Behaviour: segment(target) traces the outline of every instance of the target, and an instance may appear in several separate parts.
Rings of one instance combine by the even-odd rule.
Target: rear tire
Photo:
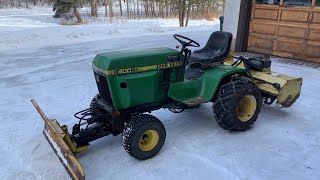
[[[159,119],[151,115],[143,114],[139,115],[131,118],[125,125],[124,130],[122,134],[122,143],[127,153],[133,157],[137,159],[142,160],[148,159],[156,155],[162,148],[165,141],[166,135],[165,127],[164,126]]]
[[[250,128],[254,124],[257,119],[261,109],[262,103],[261,94],[260,90],[253,81],[247,78],[243,77],[233,78],[229,83],[225,84],[221,87],[218,95],[214,102],[213,106],[213,110],[216,120],[221,128],[231,131],[244,131]]]

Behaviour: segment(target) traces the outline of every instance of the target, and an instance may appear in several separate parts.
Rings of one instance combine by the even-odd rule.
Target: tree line
[[[179,23],[181,27],[188,26],[189,19],[204,19],[212,20],[223,14],[223,10],[224,0],[0,0],[0,8],[28,8],[31,6],[53,6],[53,10],[55,11],[55,17],[69,19],[75,16],[80,24],[83,21],[81,17],[82,16],[78,9],[85,7],[90,7],[90,16],[96,17],[101,16],[112,18],[115,17],[125,17],[129,19],[144,18],[179,18]],[[103,6],[104,10],[103,14],[98,14],[102,10],[97,8]]]
[[[0,0],[0,9],[7,8],[30,8],[32,6],[44,6],[46,5],[53,4],[55,0]]]

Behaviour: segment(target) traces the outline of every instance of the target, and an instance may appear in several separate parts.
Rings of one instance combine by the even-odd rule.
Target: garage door
[[[320,63],[320,0],[253,0],[252,12],[251,15],[249,36],[248,45],[248,51],[285,57],[306,60]]]

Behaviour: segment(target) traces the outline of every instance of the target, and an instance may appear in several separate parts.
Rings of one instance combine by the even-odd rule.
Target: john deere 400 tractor
[[[122,134],[122,143],[126,151],[135,158],[142,160],[155,156],[160,150],[165,142],[166,134],[165,128],[159,119],[149,114],[153,111],[163,108],[176,113],[182,112],[186,109],[195,108],[204,103],[212,103],[213,117],[223,129],[231,131],[244,131],[251,127],[257,119],[263,103],[271,105],[274,101],[283,107],[290,107],[300,95],[302,78],[294,78],[270,71],[271,61],[263,58],[247,59],[243,57],[233,58],[229,55],[232,37],[231,33],[219,31],[213,33],[205,47],[192,53],[188,46],[201,47],[196,41],[180,35],[173,35],[182,45],[181,51],[167,48],[122,51],[98,54],[93,61],[94,76],[99,92],[93,99],[89,108],[74,114],[80,121],[72,127],[72,133],[68,132],[68,126],[61,126],[56,120],[48,119],[33,99],[32,102],[44,120],[45,124],[44,134],[52,146],[72,178],[77,179],[84,179],[84,172],[75,155],[86,150],[90,142],[108,135],[117,135]]]

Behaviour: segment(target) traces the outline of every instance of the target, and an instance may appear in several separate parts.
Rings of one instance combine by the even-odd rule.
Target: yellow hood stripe
[[[133,73],[149,71],[161,69],[165,69],[177,67],[182,66],[182,61],[177,61],[179,62],[172,62],[165,64],[156,65],[150,66],[139,67],[123,69],[113,70],[106,70],[106,75],[120,75]]]

